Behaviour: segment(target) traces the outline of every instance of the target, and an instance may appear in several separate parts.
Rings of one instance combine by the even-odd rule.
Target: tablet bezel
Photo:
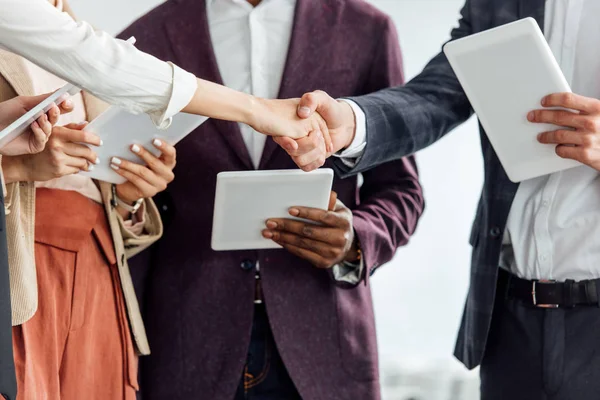
[[[572,91],[535,19],[529,17],[476,34],[447,43],[444,47],[444,52],[472,106],[509,179],[515,183],[582,165],[574,160],[562,159],[555,154],[554,146],[536,143],[537,134],[547,130],[559,129],[555,125],[529,123],[526,119],[527,112],[541,108],[542,97],[551,93]],[[508,107],[489,108],[485,104],[489,103],[490,96],[495,96],[496,100],[500,98],[497,93],[481,93],[481,87],[474,83],[484,75],[502,82],[499,78],[510,63],[523,62],[524,57],[529,65],[535,65],[538,76],[549,76],[543,84],[533,82],[532,78],[527,80],[527,85],[523,85],[524,77],[516,79],[511,83],[497,84],[504,89],[515,82],[522,83],[511,87],[513,96],[505,99],[500,99],[500,103],[512,105],[519,103],[527,103],[521,113],[512,119],[506,117],[501,125],[489,121],[496,118],[498,113],[505,112]],[[470,70],[472,66],[461,61],[461,56],[496,47],[501,49],[508,41],[521,40],[526,37],[534,42],[533,52],[515,60],[515,54],[498,51],[493,57],[494,67],[490,70],[481,68],[474,77],[464,70]],[[532,152],[523,153],[523,148],[513,141],[508,142],[510,136],[514,137],[514,132],[527,136],[519,136],[521,140],[527,139],[527,146],[532,148]],[[526,100],[532,93],[539,93],[539,99]],[[490,57],[481,57],[490,62]],[[515,163],[515,157],[520,159]],[[525,75],[532,72],[525,71]]]
[[[332,169],[324,168],[309,172],[305,172],[297,169],[283,170],[247,171],[221,172],[217,176],[211,244],[212,250],[219,251],[273,249],[280,248],[274,241],[262,237],[261,231],[266,228],[265,223],[268,218],[287,218],[294,219],[287,212],[288,208],[294,206],[305,206],[323,209],[327,209],[334,176]],[[271,189],[277,184],[277,196],[261,199],[260,206],[248,203],[248,197],[240,198],[227,198],[227,185],[234,185],[241,181],[246,187],[250,181],[252,185],[252,191],[262,193],[267,189]],[[253,222],[246,225],[238,220],[232,220],[231,212],[229,207],[242,207],[245,214],[255,216],[258,222]],[[297,193],[299,189],[297,184],[302,180],[304,187],[310,185],[310,201],[304,204],[298,204]],[[235,224],[236,231],[243,230],[248,239],[242,240],[236,240],[226,235],[231,224]],[[266,213],[264,209],[264,202],[271,202],[266,207],[274,211]],[[303,190],[301,195],[305,196],[308,192]]]

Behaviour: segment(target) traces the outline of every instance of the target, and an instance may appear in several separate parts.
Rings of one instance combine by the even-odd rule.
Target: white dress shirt
[[[159,60],[135,49],[133,45],[115,39],[103,32],[94,30],[90,25],[84,22],[75,22],[68,14],[60,12],[45,0],[0,0],[0,46],[24,57],[57,76],[82,88],[111,104],[120,106],[133,113],[148,113],[157,126],[167,126],[171,116],[176,114],[188,104],[197,89],[197,85],[195,77],[174,65]]]
[[[277,98],[286,63],[294,21],[296,0],[264,0],[255,8],[246,0],[207,0],[207,15],[213,48],[221,76],[225,85],[236,90],[264,98]],[[244,124],[240,124],[241,133],[255,168],[259,166],[267,136],[261,134]],[[360,281],[364,266],[362,260],[359,264],[343,263],[336,265],[332,270],[335,280],[355,284]]]
[[[209,27],[214,51],[221,76],[225,85],[236,90],[264,98],[277,98],[285,66],[294,20],[296,0],[264,0],[255,8],[246,0],[207,0],[207,11]],[[266,136],[256,132],[249,125],[240,124],[240,130],[255,168],[258,168],[266,140]]]
[[[586,165],[565,171],[521,182],[511,208],[503,242],[510,249],[506,267],[520,277],[527,279],[583,280],[600,278],[600,173]],[[600,25],[597,20],[600,15],[600,0],[547,0],[545,12],[545,36],[573,91],[586,97],[600,98]],[[350,157],[360,157],[355,151],[366,144],[366,126],[363,112],[354,104],[354,110],[357,117],[357,136],[347,151]]]

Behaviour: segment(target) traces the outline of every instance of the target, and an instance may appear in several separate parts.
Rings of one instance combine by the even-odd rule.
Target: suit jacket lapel
[[[4,50],[0,50],[0,73],[12,87],[17,94],[21,96],[31,96],[35,94],[32,82],[26,74],[27,68],[24,59],[14,54]]]
[[[183,68],[193,73],[198,77],[221,84],[223,83],[212,45],[209,28],[205,0],[180,0],[174,15],[170,16],[166,29],[172,48],[177,57],[177,64]],[[210,124],[219,131],[240,159],[248,169],[254,169],[250,156],[241,134],[238,124],[226,121],[211,119],[205,124]]]
[[[334,25],[332,7],[328,4],[336,0],[297,0],[294,22],[288,53],[278,97],[281,99],[299,97],[307,91],[311,90],[311,77],[326,65],[327,56],[323,54],[324,44],[329,42],[329,38],[334,30]],[[263,151],[259,169],[266,169],[268,163],[278,148],[271,138],[268,138]]]

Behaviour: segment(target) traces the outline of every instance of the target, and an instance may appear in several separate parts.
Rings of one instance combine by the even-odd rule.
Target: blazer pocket
[[[355,379],[361,381],[370,381],[377,380],[379,376],[378,363],[377,341],[374,314],[370,290],[366,285],[359,285],[352,289],[336,288],[336,295],[338,319],[338,324],[341,360],[347,373]]]

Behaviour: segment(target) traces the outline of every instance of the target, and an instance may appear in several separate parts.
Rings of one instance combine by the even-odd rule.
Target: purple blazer
[[[386,164],[364,174],[364,183],[359,190],[356,178],[335,181],[334,188],[341,200],[354,211],[354,225],[363,250],[367,271],[361,284],[351,288],[337,285],[327,271],[321,270],[283,250],[213,252],[210,247],[216,175],[222,171],[254,169],[236,123],[210,120],[179,144],[175,181],[156,199],[165,222],[165,235],[154,247],[132,260],[131,269],[138,282],[152,354],[142,360],[141,385],[144,400],[232,400],[242,375],[252,328],[255,284],[253,272],[243,268],[260,261],[266,307],[279,351],[297,388],[305,400],[379,399],[378,357],[369,275],[377,268],[391,259],[399,246],[406,244],[415,229],[424,205],[415,162],[411,157]],[[337,97],[363,94],[402,83],[401,55],[394,26],[390,18],[361,0],[298,0],[290,48],[280,91],[280,98],[298,97],[309,90],[322,89]],[[147,14],[122,33],[121,37],[136,36],[139,49],[175,63],[202,78],[222,83],[211,45],[204,0],[171,0]],[[259,169],[296,168],[289,156],[268,139]]]

